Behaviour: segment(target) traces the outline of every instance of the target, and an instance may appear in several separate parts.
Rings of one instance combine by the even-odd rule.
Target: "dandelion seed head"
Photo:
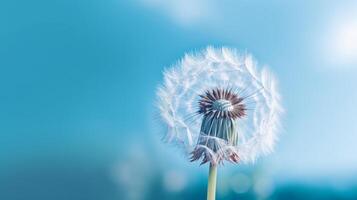
[[[242,162],[246,163],[255,161],[257,157],[270,153],[273,149],[280,123],[280,115],[283,110],[280,104],[280,98],[275,78],[267,69],[257,70],[257,65],[252,56],[245,54],[240,54],[234,49],[209,47],[198,53],[185,55],[181,61],[164,72],[164,83],[158,88],[158,106],[162,120],[168,129],[164,139],[168,142],[177,144],[187,150],[191,157],[191,161],[201,160],[201,164],[207,163],[218,164],[225,160],[235,163]]]

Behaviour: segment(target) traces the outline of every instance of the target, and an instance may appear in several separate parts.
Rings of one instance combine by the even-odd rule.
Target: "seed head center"
[[[213,110],[220,111],[232,111],[234,108],[231,102],[231,101],[224,99],[219,99],[215,101],[214,101],[212,106]]]

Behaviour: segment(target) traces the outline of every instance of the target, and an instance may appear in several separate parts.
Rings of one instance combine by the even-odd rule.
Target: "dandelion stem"
[[[207,194],[207,200],[215,200],[216,187],[217,171],[217,165],[210,164],[209,171],[208,183]]]

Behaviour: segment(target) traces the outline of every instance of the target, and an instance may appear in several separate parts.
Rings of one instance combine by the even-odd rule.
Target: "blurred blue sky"
[[[134,159],[142,165],[152,166],[137,171],[145,176],[156,166],[165,169],[175,169],[205,175],[206,169],[186,162],[184,157],[173,148],[161,145],[155,121],[154,107],[156,86],[162,81],[162,70],[175,62],[187,52],[199,50],[209,45],[235,47],[253,54],[261,65],[268,65],[278,76],[286,113],[284,119],[282,133],[274,155],[265,158],[257,164],[278,180],[339,180],[356,181],[357,155],[356,157],[357,123],[356,119],[357,107],[357,2],[345,0],[339,1],[309,1],[255,0],[223,1],[203,0],[140,0],[132,1],[118,0],[98,1],[94,0],[30,1],[11,0],[0,2],[0,175],[3,199],[21,199],[21,194],[14,192],[20,190],[29,198],[48,199],[52,194],[39,195],[29,192],[58,178],[63,186],[48,185],[49,189],[68,194],[67,199],[92,199],[77,193],[65,187],[66,183],[86,184],[82,189],[102,187],[102,193],[90,193],[94,199],[115,199],[115,184],[110,184],[112,170]]]

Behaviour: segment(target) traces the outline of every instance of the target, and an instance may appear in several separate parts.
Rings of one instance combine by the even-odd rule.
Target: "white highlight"
[[[254,188],[253,188],[257,196],[258,196],[263,199],[267,199],[273,192],[274,188],[273,187],[273,183],[267,178],[263,178],[259,177],[254,184]]]
[[[140,200],[145,198],[149,192],[150,187],[150,183],[154,179],[153,168],[152,170],[153,165],[150,160],[146,150],[139,145],[134,145],[127,149],[126,153],[125,158],[121,158],[119,163],[115,164],[112,168],[111,174],[113,179],[116,183],[120,189],[122,199],[133,200]]]
[[[357,15],[354,13],[350,14],[343,12],[344,13],[338,12],[340,13],[335,14],[333,18],[329,23],[326,31],[321,35],[324,35],[323,45],[321,45],[324,49],[327,60],[329,62],[335,66],[341,67],[355,65],[356,67],[357,61]]]
[[[202,117],[196,114],[198,105],[199,94],[203,94],[205,90],[220,87],[232,88],[241,90],[241,95],[250,95],[249,102],[255,104],[247,106],[252,109],[247,115],[245,119],[237,120],[237,128],[239,140],[237,146],[231,146],[224,142],[222,149],[232,149],[237,152],[242,162],[254,162],[257,157],[272,152],[275,143],[280,122],[280,115],[283,110],[280,104],[280,97],[277,87],[277,82],[272,74],[265,67],[262,71],[257,70],[256,63],[250,55],[244,54],[240,54],[234,49],[209,47],[198,54],[188,54],[178,63],[164,72],[164,84],[158,90],[158,107],[163,121],[167,128],[166,140],[182,146],[189,152],[196,146],[200,132],[200,128]],[[214,156],[215,152],[206,152]]]
[[[232,111],[234,108],[230,101],[223,99],[218,99],[220,100],[215,100],[217,101],[213,102],[213,106],[212,104],[214,110],[225,111]]]
[[[341,24],[339,28],[337,29],[335,41],[336,51],[339,55],[340,56],[348,60],[353,60],[357,61],[357,21],[353,21],[355,22],[346,22],[345,24]]]
[[[231,188],[235,193],[240,194],[245,193],[251,188],[252,184],[252,180],[246,175],[242,173],[237,173],[239,174],[236,174],[232,177],[231,177],[229,181],[230,183]]]
[[[169,171],[164,174],[164,179],[163,181],[166,189],[171,192],[179,192],[183,190],[186,186],[187,184],[187,180],[186,175],[178,171],[171,170],[173,171]]]

